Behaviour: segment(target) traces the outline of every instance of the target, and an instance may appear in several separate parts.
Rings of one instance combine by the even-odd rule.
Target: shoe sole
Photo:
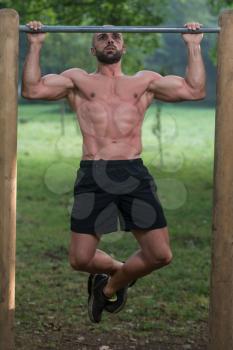
[[[87,287],[88,291],[89,296],[91,293],[91,287],[93,283],[94,274],[90,274],[88,278],[88,289]],[[109,275],[105,274],[103,274],[107,276]]]
[[[94,275],[92,274],[90,274],[88,278],[88,293],[90,296],[91,292],[91,288]]]
[[[129,283],[128,287],[132,287],[137,281],[137,279],[134,280],[130,283]]]
[[[95,277],[97,276],[93,276],[91,280],[92,283],[91,284],[90,293],[88,303],[88,314],[90,319],[93,323],[97,323],[99,322],[95,320],[92,313],[92,308],[94,299],[94,295],[93,293],[94,289],[94,285]]]
[[[97,276],[98,275],[94,275],[92,279],[91,289],[91,293],[89,297],[88,306],[88,313],[90,320],[94,323],[99,323],[101,321],[101,317],[99,321],[96,321],[93,316],[92,312],[92,308],[94,299],[94,295],[93,290],[94,292],[95,279]]]

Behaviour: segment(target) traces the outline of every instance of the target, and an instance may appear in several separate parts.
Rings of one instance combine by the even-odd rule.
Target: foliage
[[[208,0],[208,3],[211,9],[214,14],[218,14],[220,10],[224,9],[231,8],[233,7],[233,0]]]
[[[158,0],[118,0],[62,0],[58,2],[54,0],[30,0],[26,1],[14,0],[0,0],[0,7],[13,7],[19,12],[21,25],[32,19],[37,19],[48,25],[64,24],[75,25],[101,25],[105,24],[122,25],[154,25],[181,26],[188,21],[198,21],[206,26],[216,26],[217,22],[216,15],[220,8],[232,5],[233,1],[197,0],[193,2],[186,0],[166,0],[162,2]],[[186,50],[180,35],[140,34],[125,34],[124,36],[127,47],[127,53],[123,58],[123,73],[132,74],[141,69],[152,69],[164,74],[172,74],[183,75],[187,60]],[[91,34],[48,34],[41,55],[42,73],[58,73],[70,67],[80,67],[90,72],[95,70],[96,62],[90,53],[91,39]],[[216,50],[214,46],[216,39],[215,34],[205,35],[202,45],[204,58],[210,79],[208,95],[213,103],[215,93],[214,89],[215,81],[215,74],[208,56],[212,57],[212,62],[216,64]],[[20,76],[26,53],[26,45],[25,34],[20,35]]]
[[[50,72],[59,73],[67,69],[74,67],[79,67],[84,69],[89,72],[94,69],[94,60],[90,53],[91,42],[91,38],[90,34],[86,34],[84,33],[80,35],[72,33],[69,34],[65,33],[56,33],[52,34],[47,34],[47,35],[42,51],[41,57],[41,61],[43,69],[43,73],[48,73]]]
[[[78,25],[101,25],[105,24],[120,25],[158,25],[162,23],[166,17],[169,4],[168,0],[163,1],[162,5],[159,0],[147,0],[143,2],[139,0],[118,0],[117,2],[113,0],[101,0],[97,1],[89,0],[79,2],[75,1],[65,0],[58,2],[54,0],[42,0],[38,1],[32,0],[26,2],[9,0],[4,0],[4,6],[12,7],[19,12],[21,24],[33,19],[37,19],[49,25],[61,24]],[[75,60],[75,66],[84,67],[88,70],[92,70],[95,65],[93,59],[87,53],[90,47],[90,37],[82,35],[73,36],[69,34],[69,36],[61,35],[56,36],[56,43],[54,40],[55,36],[50,37],[46,44],[47,48],[43,51],[47,53],[43,61],[45,72],[52,71],[57,71],[61,69],[61,61],[65,62],[65,66],[72,66]],[[158,35],[150,34],[135,34],[133,35],[127,34],[124,36],[128,46],[128,53],[124,58],[124,69],[126,74],[130,74],[144,67],[145,57],[156,48],[160,45],[160,40]],[[58,59],[61,52],[64,59]],[[59,49],[65,44],[66,50]],[[78,59],[76,60],[76,53],[78,51]],[[80,45],[81,50],[78,50]]]
[[[170,24],[174,24],[181,25],[191,21],[199,22],[205,26],[208,26],[215,18],[210,14],[208,4],[208,0],[198,0],[191,2],[187,0],[172,0],[172,7],[169,8],[169,12],[167,16],[168,19]]]
[[[233,8],[233,0],[208,0],[207,2],[212,13],[216,15],[220,13],[222,10],[231,9]],[[215,42],[215,46],[210,50],[210,56],[215,65],[217,64],[217,45]]]
[[[129,24],[139,25],[147,23],[151,25],[161,23],[166,14],[167,7],[169,3],[168,0],[163,1],[163,5],[159,0],[147,0],[143,2],[139,0],[118,0],[117,2],[114,0],[87,0],[83,1],[63,0],[58,2],[55,0],[31,0],[24,2],[17,0],[4,0],[4,6],[15,8],[19,13],[21,18],[21,22],[26,22],[34,18],[40,18],[40,20],[49,24],[62,23],[77,24],[81,23],[101,25],[106,22],[115,25],[131,25]]]

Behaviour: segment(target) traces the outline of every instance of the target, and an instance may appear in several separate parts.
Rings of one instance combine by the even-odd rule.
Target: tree
[[[216,15],[220,13],[223,10],[228,9],[232,9],[233,7],[233,0],[207,0],[207,2],[212,13]],[[214,44],[216,45],[212,48],[210,53],[212,60],[216,66],[217,60],[217,44]]]
[[[233,8],[233,0],[208,0],[208,3],[212,12],[215,14],[218,14],[220,10],[229,8]]]
[[[62,0],[58,2],[54,0],[31,0],[24,2],[17,0],[4,0],[4,6],[13,7],[19,12],[21,24],[26,23],[32,19],[37,19],[48,25],[56,24],[83,25],[101,25],[105,24],[120,25],[160,25],[166,17],[170,1],[166,0],[161,4],[160,0],[147,0],[143,2],[140,0],[118,0],[117,2],[114,0],[86,0],[80,1]],[[91,36],[85,35],[69,35],[59,36],[52,35],[45,44],[46,59],[42,59],[44,71],[48,72],[52,68],[53,70],[57,68],[58,60],[58,55],[60,58],[60,49],[56,52],[57,48],[63,45],[66,49],[62,51],[64,61],[67,67],[74,65],[74,56],[81,45],[82,53],[80,49],[74,66],[86,67],[92,69],[93,64],[91,63],[87,54],[90,46]],[[124,37],[128,47],[128,53],[124,58],[124,70],[126,74],[131,74],[144,67],[145,57],[160,45],[160,36],[153,34],[125,34]],[[25,46],[24,39],[21,44]],[[75,43],[77,43],[77,51],[75,48]],[[81,54],[85,51],[85,55]]]
[[[30,0],[23,2],[20,0],[4,0],[4,6],[11,7],[17,10],[21,18],[21,22],[26,22],[33,18],[38,18],[48,24],[62,23],[66,23],[71,25],[80,23],[101,25],[107,22],[114,25],[128,25],[132,24],[139,25],[147,23],[149,25],[161,23],[166,15],[169,0],[164,0],[162,6],[160,0],[147,0],[143,2],[139,0],[118,0],[117,2],[114,0],[83,0],[79,1],[67,0],[62,0],[58,2],[55,0]]]

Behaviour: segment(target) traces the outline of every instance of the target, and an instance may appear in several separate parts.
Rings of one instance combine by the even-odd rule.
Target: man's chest
[[[124,78],[126,77],[111,78],[101,77],[102,78],[91,77],[87,77],[81,81],[77,82],[77,94],[86,99],[91,100],[104,100],[109,101],[109,99],[117,101],[119,100],[131,102],[137,101],[145,94],[147,90],[148,82],[144,79],[133,77]]]

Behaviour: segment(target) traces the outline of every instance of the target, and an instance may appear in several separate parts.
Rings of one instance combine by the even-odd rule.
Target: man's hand
[[[26,24],[29,28],[34,30],[34,33],[28,33],[27,36],[29,43],[35,43],[42,44],[45,39],[46,33],[37,33],[38,29],[41,29],[42,27],[42,23],[39,21],[31,21]]]
[[[185,43],[190,44],[188,43],[193,43],[199,45],[203,38],[203,33],[199,33],[197,34],[182,34],[183,40],[184,38]],[[187,23],[183,26],[189,29],[196,30],[196,29],[200,29],[202,25],[198,23],[194,22],[190,22],[192,23]]]

